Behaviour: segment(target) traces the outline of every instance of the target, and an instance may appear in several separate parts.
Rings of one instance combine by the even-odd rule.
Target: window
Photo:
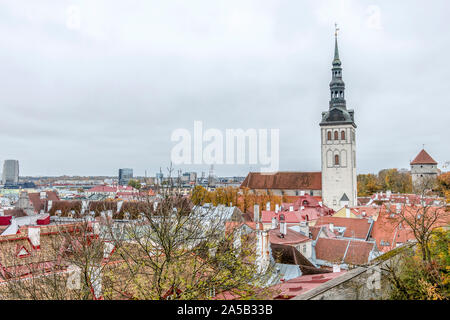
[[[335,164],[335,165],[339,165],[339,155],[335,155],[335,160],[334,158],[335,162],[334,160]]]
[[[332,138],[331,131],[328,131],[327,135],[328,133],[328,140],[332,140]]]
[[[338,133],[336,130],[334,133],[334,140],[338,140],[339,139],[338,134]]]
[[[346,139],[345,136],[345,131],[341,131],[341,140],[345,140]]]

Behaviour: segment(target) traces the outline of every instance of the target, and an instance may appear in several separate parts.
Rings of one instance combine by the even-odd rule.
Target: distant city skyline
[[[164,175],[170,163],[171,132],[179,128],[192,129],[195,120],[203,121],[205,127],[221,129],[274,128],[280,130],[280,171],[320,171],[320,113],[328,108],[331,62],[333,58],[334,22],[338,22],[340,30],[340,55],[345,72],[347,107],[355,110],[355,121],[358,125],[357,140],[357,173],[375,173],[384,168],[406,168],[423,147],[438,163],[438,169],[450,158],[450,149],[445,137],[450,136],[448,101],[450,40],[445,31],[450,2],[437,0],[431,5],[421,1],[364,2],[356,1],[254,1],[135,2],[133,6],[117,1],[69,1],[29,3],[3,0],[0,6],[0,112],[0,160],[17,159],[20,163],[20,176],[116,176],[119,168],[132,168],[135,176],[155,176],[161,166]],[[244,176],[260,167],[248,165],[215,165],[217,176]],[[209,165],[174,167],[186,171],[209,172]],[[173,15],[174,11],[183,12],[183,16]]]

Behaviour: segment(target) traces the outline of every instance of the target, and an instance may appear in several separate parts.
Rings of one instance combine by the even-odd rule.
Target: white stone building
[[[322,193],[323,203],[332,209],[337,210],[341,208],[340,203],[344,202],[351,206],[357,206],[356,152],[356,125],[354,121],[354,111],[346,109],[345,92],[345,85],[342,79],[342,73],[341,62],[339,58],[338,45],[336,35],[335,46],[335,52],[332,70],[332,80],[330,84],[330,88],[331,94],[328,111],[322,113],[322,120],[320,124],[321,130],[321,149],[322,171]]]

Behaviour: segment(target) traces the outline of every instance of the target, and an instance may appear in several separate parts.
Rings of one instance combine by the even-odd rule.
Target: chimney
[[[47,208],[47,212],[51,212],[50,211],[52,207],[53,201],[52,200],[48,200]]]
[[[289,210],[290,212],[294,211],[294,207],[293,206],[289,206]]]
[[[346,205],[345,210],[346,214],[346,218],[350,218],[350,210]]]
[[[272,217],[272,222],[271,229],[276,229],[277,227],[277,221],[276,217]]]
[[[40,199],[47,199],[47,193],[45,191],[41,191],[40,194]]]
[[[287,234],[287,230],[286,225],[285,218],[284,214],[280,214],[279,221],[280,219],[280,232],[282,239]]]
[[[259,206],[260,205],[256,204],[254,206],[254,222],[260,222],[260,217]]]
[[[33,249],[40,249],[40,227],[36,226],[29,226],[28,229],[28,237]]]
[[[271,206],[270,202],[267,202],[266,205],[266,211],[270,211],[271,207]]]

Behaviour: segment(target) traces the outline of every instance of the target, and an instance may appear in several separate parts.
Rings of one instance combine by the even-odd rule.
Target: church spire
[[[354,122],[354,110],[347,110],[345,96],[345,84],[342,78],[342,70],[338,47],[338,33],[339,29],[335,23],[335,44],[334,57],[332,63],[332,79],[329,85],[330,87],[330,93],[329,110],[322,113],[322,120],[320,124],[322,126],[342,124],[350,124],[356,129],[356,125]]]
[[[341,63],[339,57],[338,44],[337,37],[339,29],[337,26],[336,22],[335,24],[335,51],[334,56],[333,65],[335,65],[335,63],[340,65]]]
[[[342,79],[342,73],[341,62],[339,57],[338,42],[337,37],[339,29],[335,23],[335,47],[334,58],[332,64],[332,80],[330,83],[330,94],[331,92],[330,101],[330,109],[336,107],[346,109],[345,94],[345,85]]]

